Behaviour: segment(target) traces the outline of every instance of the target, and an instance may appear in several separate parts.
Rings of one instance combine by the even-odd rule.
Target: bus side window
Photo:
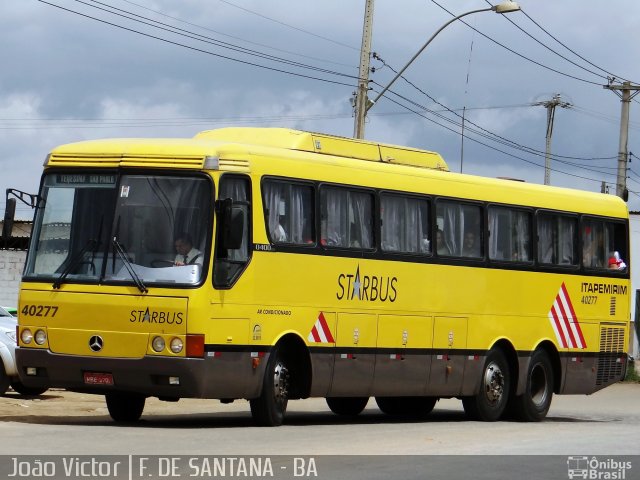
[[[577,246],[577,219],[571,216],[548,213],[539,213],[537,221],[538,249],[538,263],[567,266],[578,265]]]
[[[450,201],[439,201],[437,205],[437,217],[443,219],[443,230],[444,243],[448,252],[453,256],[458,256],[474,258],[479,258],[483,256],[482,233],[482,208],[479,206],[466,204]],[[439,244],[437,249],[440,250]]]
[[[263,191],[263,201],[268,235],[271,243],[285,243],[306,245],[315,244],[314,219],[314,188],[310,186],[270,179],[264,182]]]
[[[381,236],[382,250],[394,252],[427,254],[431,252],[431,244],[428,213],[429,205],[426,200],[389,194],[383,194],[380,198]]]
[[[625,225],[620,223],[609,222],[598,219],[584,218],[581,226],[582,254],[582,263],[585,268],[603,269],[617,271],[625,271],[627,266],[624,260],[627,256],[626,229]]]
[[[517,210],[510,208],[490,206],[488,211],[489,251],[489,258],[492,260],[526,262],[531,260],[531,215],[529,212]]]
[[[368,249],[373,248],[373,196],[367,192],[355,191],[344,188],[328,187],[321,187],[321,209],[322,213],[321,232],[321,243],[326,246]]]

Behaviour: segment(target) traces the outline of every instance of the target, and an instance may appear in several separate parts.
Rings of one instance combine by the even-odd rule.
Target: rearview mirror
[[[5,243],[11,238],[11,235],[15,216],[16,204],[16,199],[12,198],[11,199],[7,198],[6,205],[4,216],[2,234],[2,238]]]
[[[246,207],[241,204],[235,203],[230,199],[219,200],[219,221],[218,228],[220,229],[219,240],[222,248],[229,249],[237,249],[241,247],[244,236],[244,232],[246,221]]]

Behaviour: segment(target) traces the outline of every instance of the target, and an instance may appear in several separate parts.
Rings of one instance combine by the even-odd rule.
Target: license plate
[[[114,385],[112,373],[102,373],[88,372],[84,372],[84,383],[91,385]]]

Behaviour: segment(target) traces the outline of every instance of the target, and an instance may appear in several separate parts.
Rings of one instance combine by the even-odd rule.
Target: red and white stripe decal
[[[336,343],[333,337],[330,329],[322,312],[320,312],[316,321],[308,336],[307,340],[310,342],[319,343]]]
[[[569,296],[568,292],[563,282],[548,315],[551,325],[555,333],[558,343],[564,348],[575,348],[586,349],[586,343],[577,317]]]

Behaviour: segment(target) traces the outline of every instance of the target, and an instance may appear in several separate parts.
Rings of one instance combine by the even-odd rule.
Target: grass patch
[[[640,383],[640,375],[636,367],[636,362],[630,362],[628,366],[628,367],[624,381],[627,382],[636,383]]]

